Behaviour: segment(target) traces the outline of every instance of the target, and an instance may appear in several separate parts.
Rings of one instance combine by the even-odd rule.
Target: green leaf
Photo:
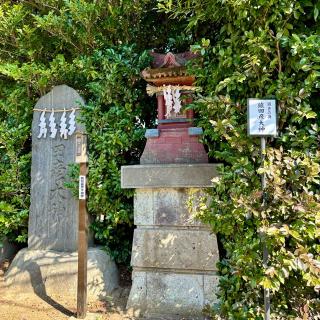
[[[314,11],[314,19],[316,22],[319,14],[319,10],[317,6],[315,6]]]
[[[306,118],[309,119],[316,118],[317,117],[317,113],[313,111],[309,111],[308,113],[307,111]]]
[[[299,241],[303,241],[300,235],[297,231],[290,229],[289,230],[289,234],[294,238]]]

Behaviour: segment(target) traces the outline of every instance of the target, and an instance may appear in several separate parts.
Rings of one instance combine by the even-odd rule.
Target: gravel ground
[[[54,296],[43,299],[35,294],[18,294],[13,291],[6,290],[4,283],[4,274],[9,265],[8,260],[0,265],[0,320],[55,320],[76,319],[76,292],[74,296]],[[130,280],[128,280],[129,274],[122,271],[120,281],[122,287],[116,290],[112,299],[110,298],[103,301],[88,301],[88,307],[87,320],[113,320],[132,319],[132,317],[124,310],[130,289]]]

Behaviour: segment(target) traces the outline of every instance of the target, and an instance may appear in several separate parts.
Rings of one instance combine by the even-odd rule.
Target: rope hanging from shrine
[[[68,110],[64,109],[51,109],[47,108],[43,109],[36,109],[36,108],[32,110],[41,112],[39,125],[38,125],[40,129],[37,138],[41,139],[42,138],[46,138],[48,133],[46,113],[50,111],[49,122],[48,126],[50,130],[50,138],[54,139],[59,130],[60,138],[66,139],[73,134],[76,130],[75,114],[76,110],[80,110],[80,108],[73,108]],[[58,130],[56,120],[55,113],[62,113],[60,120],[59,128]],[[67,121],[67,113],[70,112],[68,119],[68,124]]]
[[[194,86],[180,85],[182,86],[176,85],[158,86],[153,86],[148,84],[146,90],[148,95],[151,96],[158,93],[164,93],[165,90],[177,90],[187,92],[197,92],[201,91],[201,88],[199,87]]]

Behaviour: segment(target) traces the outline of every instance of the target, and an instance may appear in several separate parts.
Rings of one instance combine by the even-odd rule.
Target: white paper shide
[[[50,132],[51,132],[50,135],[51,138],[55,138],[58,130],[57,131],[56,125],[54,113],[54,112],[53,108],[49,118],[49,122]]]
[[[39,126],[40,129],[38,137],[39,138],[43,137],[46,138],[47,132],[46,121],[45,114],[45,110],[41,113],[40,117],[40,121]]]
[[[56,114],[59,114],[59,112],[53,110],[50,113],[48,127],[47,129],[46,108],[41,113],[39,120],[39,131],[38,138],[47,138],[48,128],[50,129],[50,138],[54,139],[57,135],[58,131],[56,118]],[[68,117],[68,111],[63,110],[62,114],[60,118],[59,128],[60,138],[66,139],[73,134],[76,130],[75,113],[76,109],[72,109]]]
[[[180,98],[181,96],[180,90],[178,89],[172,89],[171,86],[167,86],[169,87],[164,88],[163,92],[165,103],[166,109],[166,113],[165,115],[168,119],[173,111],[176,115],[180,113],[182,107]]]

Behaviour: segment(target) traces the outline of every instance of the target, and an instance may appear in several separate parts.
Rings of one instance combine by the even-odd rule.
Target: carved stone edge
[[[199,187],[201,188],[212,187],[212,179],[218,176],[218,168],[222,164],[152,164],[148,165],[143,165],[121,166],[121,188],[160,188],[173,187],[182,188]]]
[[[203,133],[203,129],[199,127],[189,127],[188,130],[188,134],[191,136],[195,136],[202,135]]]
[[[160,134],[159,129],[147,129],[145,133],[145,137],[148,138],[156,138],[160,136]]]

